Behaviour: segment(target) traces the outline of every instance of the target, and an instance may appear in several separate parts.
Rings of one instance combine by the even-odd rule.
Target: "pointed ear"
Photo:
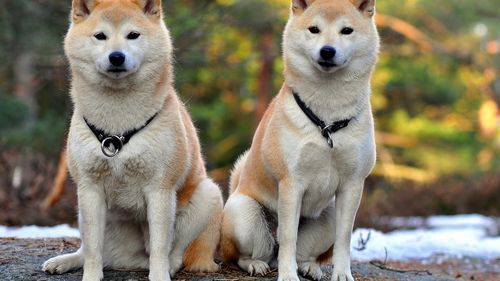
[[[368,17],[372,17],[375,13],[375,4],[376,0],[350,0],[352,4],[356,6],[361,13]]]
[[[315,0],[292,0],[292,13],[297,15],[300,14],[307,9],[307,7],[311,5]]]
[[[72,9],[71,16],[73,21],[76,22],[86,19],[90,14],[94,8],[96,4],[97,0],[73,0],[72,3]]]
[[[160,0],[140,0],[139,2],[144,12],[147,16],[158,17],[160,17],[162,13],[162,1]]]

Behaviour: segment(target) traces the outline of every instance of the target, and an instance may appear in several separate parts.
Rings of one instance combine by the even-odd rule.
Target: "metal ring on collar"
[[[325,131],[329,133],[330,133],[329,129],[333,127],[337,124],[336,123],[332,123],[334,124],[327,125],[323,128],[321,128],[321,132],[324,133]]]
[[[123,142],[122,137],[114,135],[106,138],[101,142],[101,149],[104,155],[108,157],[113,157],[117,155],[120,151],[123,146]],[[115,150],[113,151],[109,148],[111,144],[112,144]]]

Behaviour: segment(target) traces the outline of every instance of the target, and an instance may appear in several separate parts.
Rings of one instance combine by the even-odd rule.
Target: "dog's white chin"
[[[116,91],[117,90],[122,90],[130,88],[131,85],[135,83],[134,78],[130,77],[133,73],[129,72],[115,73],[107,73],[99,72],[100,76],[99,81],[99,85],[102,87]]]
[[[335,72],[341,68],[339,66],[329,67],[324,67],[318,64],[316,64],[317,68],[320,72],[330,74]]]
[[[122,72],[112,72],[104,70],[100,70],[99,68],[99,73],[105,77],[109,79],[116,80],[120,80],[128,77],[134,73],[137,71],[129,70]]]

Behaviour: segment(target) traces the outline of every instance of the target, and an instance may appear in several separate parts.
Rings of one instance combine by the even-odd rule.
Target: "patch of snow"
[[[432,216],[427,218],[423,217],[382,217],[377,220],[382,225],[386,225],[387,227],[399,229],[416,228],[441,228],[445,227],[450,228],[482,228],[486,230],[489,235],[498,235],[499,233],[498,225],[495,219],[476,214],[468,214],[464,215],[444,216]]]
[[[497,233],[497,226],[495,220],[481,215],[458,215],[456,216],[436,216],[428,218],[425,224],[427,228],[422,228],[414,230],[398,230],[386,233],[371,229],[356,229],[352,236],[351,243],[351,255],[353,259],[359,261],[382,260],[402,261],[416,259],[427,259],[437,255],[442,255],[455,258],[470,257],[485,259],[500,259],[500,237],[490,237],[491,233]],[[412,222],[418,221],[413,217]],[[402,221],[396,219],[397,224]]]
[[[0,237],[30,238],[49,238],[72,237],[79,237],[79,229],[71,227],[66,224],[62,225],[55,226],[49,227],[31,226],[13,227],[0,226]]]
[[[494,219],[480,215],[476,214],[469,214],[467,215],[443,216],[432,216],[427,219],[427,225],[432,228],[465,228],[482,229],[486,230],[488,234],[497,233],[497,225]]]

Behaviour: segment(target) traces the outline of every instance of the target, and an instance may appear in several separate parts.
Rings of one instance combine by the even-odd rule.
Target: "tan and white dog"
[[[78,187],[79,224],[82,242],[81,248],[77,252],[52,258],[43,264],[43,271],[60,274],[83,266],[83,280],[99,280],[103,278],[103,268],[138,269],[149,269],[149,280],[170,280],[170,276],[183,266],[189,271],[215,271],[219,268],[213,259],[219,241],[222,210],[222,197],[218,186],[207,177],[195,128],[184,106],[179,100],[173,87],[172,48],[170,36],[163,20],[161,0],[73,0],[72,23],[65,39],[65,51],[71,65],[72,75],[71,95],[74,105],[67,150],[69,170]]]
[[[230,184],[232,192],[225,206],[221,234],[221,257],[226,261],[236,261],[240,267],[252,274],[266,274],[278,248],[277,258],[280,280],[298,280],[297,270],[319,281],[322,275],[320,264],[333,258],[334,266],[332,280],[353,280],[350,267],[350,241],[354,220],[360,201],[365,178],[370,174],[375,162],[374,124],[370,102],[370,81],[379,50],[379,38],[374,22],[375,0],[293,0],[291,14],[284,32],[283,48],[285,68],[285,82],[281,90],[267,110],[255,134],[251,148],[238,161],[234,168]]]

